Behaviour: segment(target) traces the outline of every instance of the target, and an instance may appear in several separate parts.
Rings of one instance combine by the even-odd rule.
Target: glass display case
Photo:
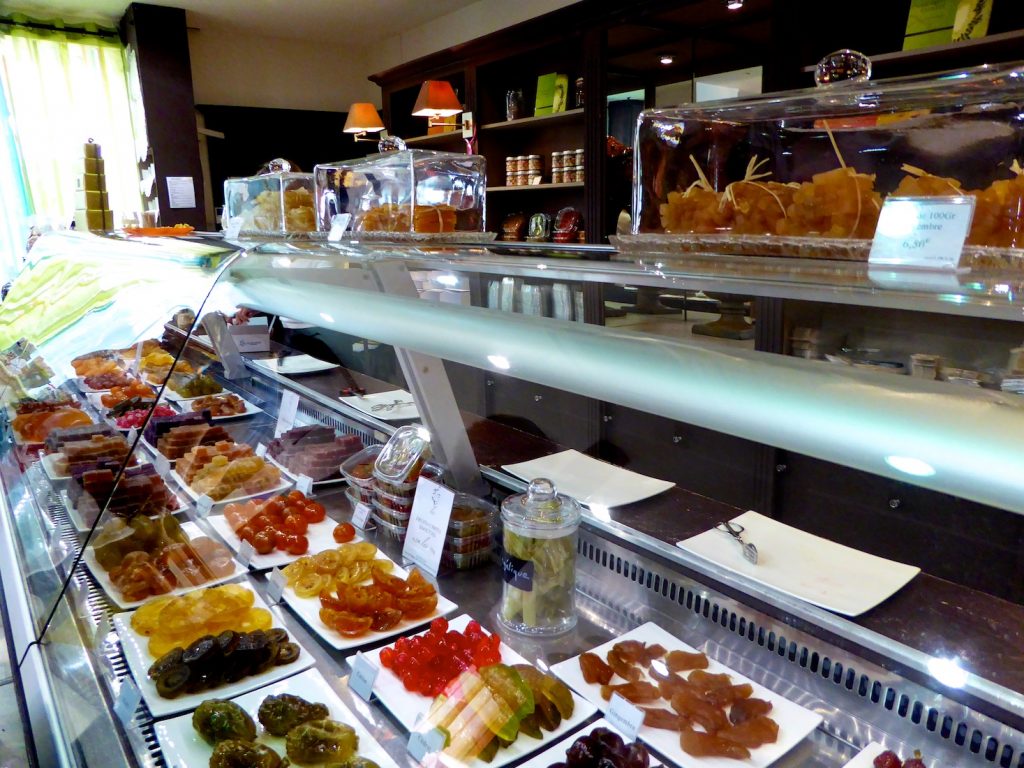
[[[414,149],[383,153],[357,160],[316,165],[315,172],[318,226],[323,231],[330,230],[335,214],[351,214],[350,228],[353,234],[367,236],[375,233],[432,234],[485,232],[486,173],[485,160],[482,156]]]
[[[636,126],[633,237],[641,247],[678,251],[856,260],[866,261],[883,202],[892,197],[966,196],[974,202],[974,216],[961,266],[979,268],[1021,267],[1023,186],[1020,163],[1024,145],[1018,110],[1024,93],[1024,70],[1018,65],[1004,65],[943,74],[875,82],[842,81],[813,89],[643,112]]]
[[[318,738],[343,761],[356,755],[381,767],[417,765],[432,750],[474,765],[551,765],[613,713],[598,680],[655,712],[636,737],[665,765],[717,764],[695,752],[724,749],[741,765],[843,766],[872,743],[908,758],[919,748],[929,765],[1019,765],[1024,745],[1024,680],[1017,664],[1024,607],[930,575],[928,562],[896,563],[881,550],[853,551],[664,481],[572,451],[487,400],[508,376],[534,389],[536,428],[558,417],[558,395],[579,395],[782,447],[956,497],[1021,515],[1024,414],[1010,393],[986,392],[639,332],[487,308],[483,279],[550,280],[576,288],[622,281],[711,287],[723,277],[620,252],[614,260],[507,257],[498,247],[385,243],[265,243],[236,254],[214,245],[173,243],[159,248],[111,238],[46,235],[9,296],[22,308],[63,285],[61,276],[95,270],[125,287],[108,296],[102,282],[54,302],[52,331],[28,310],[4,323],[31,342],[55,393],[30,391],[7,413],[0,463],[4,596],[23,641],[25,686],[42,764],[208,765],[215,750],[250,750],[252,737],[303,765],[303,743]],[[1019,320],[1019,294],[972,285],[860,285],[844,271],[775,280],[737,261],[734,278],[760,293]],[[584,506],[578,532],[548,539],[538,530],[509,558],[495,507],[542,476]],[[525,617],[557,590],[540,579],[573,571],[550,556],[575,556],[575,629],[550,638],[508,631],[497,618],[504,588],[515,584]],[[438,530],[438,573],[407,559],[409,494],[453,490],[452,513]],[[430,433],[430,459],[399,478],[373,468],[392,435],[419,423]],[[270,352],[239,356],[226,327],[240,306],[278,318]],[[63,426],[16,420],[71,398],[91,423]],[[509,716],[482,725],[456,692],[463,683]],[[737,519],[759,554],[755,566],[717,524]],[[797,585],[772,577],[781,562],[817,567]],[[432,300],[432,285],[474,285],[466,301]],[[758,734],[734,731],[747,706],[761,709]],[[212,746],[218,716],[232,723],[233,746]],[[306,727],[287,713],[297,709],[337,722]],[[712,696],[713,682],[769,711]],[[441,640],[459,653],[452,667],[437,661]],[[430,704],[442,693],[451,702],[446,721]],[[452,742],[431,745],[433,726],[448,729]],[[671,686],[699,689],[698,700],[677,697]],[[298,695],[314,707],[269,696]],[[697,707],[700,719],[677,719]]]
[[[314,193],[313,174],[284,171],[277,171],[250,177],[228,179],[224,182],[225,222],[238,221],[239,233],[248,236],[269,236],[315,232],[317,228],[314,212]]]

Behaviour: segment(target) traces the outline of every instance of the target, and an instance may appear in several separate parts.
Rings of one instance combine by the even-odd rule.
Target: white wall
[[[202,104],[335,111],[346,111],[353,101],[380,103],[380,89],[368,81],[364,50],[356,49],[332,49],[324,43],[311,44],[305,41],[257,36],[234,29],[219,29],[204,23],[199,30],[189,30],[189,41],[195,103]]]
[[[493,32],[577,2],[572,0],[479,0],[467,7],[386,39],[373,45],[367,55],[367,74],[372,74]]]

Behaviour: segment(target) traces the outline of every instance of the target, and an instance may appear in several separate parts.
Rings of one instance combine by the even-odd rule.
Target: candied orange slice
[[[333,629],[346,637],[358,637],[369,631],[373,622],[373,618],[369,616],[362,616],[346,611],[333,611],[329,609],[321,609],[321,619]]]
[[[293,586],[296,596],[303,598],[311,598],[320,594],[320,592],[329,586],[329,577],[319,573],[309,573],[299,578]]]
[[[383,608],[385,609],[373,611],[371,629],[378,631],[383,631],[388,630],[398,625],[401,621],[403,617],[402,611],[396,608]]]
[[[238,627],[238,631],[250,632],[258,630],[267,630],[271,628],[273,624],[273,616],[268,610],[261,608],[251,608],[246,618]]]
[[[399,577],[378,571],[373,570],[372,576],[373,584],[390,593],[396,595],[404,595],[408,586],[407,581]]]
[[[149,600],[131,615],[131,626],[138,634],[148,637],[155,633],[160,627],[160,616],[162,611],[174,598],[167,596],[161,596]]]
[[[396,607],[401,610],[404,616],[409,619],[417,619],[426,617],[432,614],[436,609],[438,600],[436,593],[428,596],[414,597],[398,597],[396,600]]]

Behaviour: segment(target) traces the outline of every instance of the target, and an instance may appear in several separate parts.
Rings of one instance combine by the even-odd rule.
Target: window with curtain
[[[0,117],[5,121],[0,138],[0,190],[4,201],[0,234],[0,282],[18,271],[31,225],[65,228],[71,225],[77,203],[76,180],[83,171],[83,145],[91,139],[102,147],[109,203],[118,225],[121,215],[142,209],[124,49],[117,38],[26,28],[14,19],[0,22]]]

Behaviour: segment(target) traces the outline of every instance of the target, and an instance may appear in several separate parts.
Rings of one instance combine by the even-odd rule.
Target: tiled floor
[[[16,688],[12,678],[12,667],[4,634],[0,627],[0,768],[26,768],[30,765],[27,755],[21,716],[18,705]],[[0,613],[0,623],[4,619]]]

